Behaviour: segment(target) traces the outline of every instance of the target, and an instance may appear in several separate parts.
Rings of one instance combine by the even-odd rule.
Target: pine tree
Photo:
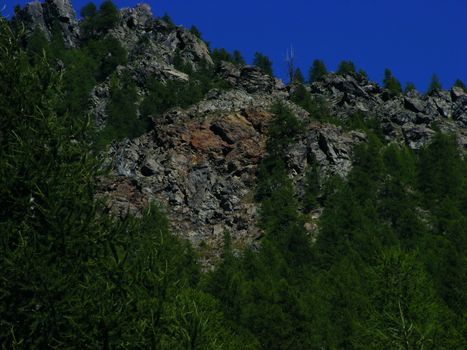
[[[362,346],[369,349],[380,349],[389,346],[396,349],[413,349],[436,348],[432,346],[438,343],[439,334],[443,327],[441,319],[441,311],[432,285],[427,274],[415,256],[394,248],[383,253],[374,269],[374,276],[371,287],[371,294],[372,310],[369,318],[362,326],[365,335]]]
[[[359,69],[357,74],[362,78],[367,79],[368,79],[368,75],[366,71],[363,69]]]
[[[265,74],[269,75],[273,75],[272,63],[268,57],[259,52],[256,52],[254,56],[253,63],[254,66],[258,68]]]
[[[410,92],[412,92],[416,90],[415,84],[411,82],[407,82],[404,89],[404,93],[406,94]]]
[[[0,311],[2,318],[0,329],[0,341],[7,347],[12,347],[17,341],[22,347],[41,348],[60,346],[69,334],[70,320],[74,309],[70,306],[80,293],[77,287],[87,276],[87,268],[103,246],[98,243],[104,236],[105,220],[100,223],[96,220],[96,204],[94,200],[94,179],[100,173],[98,163],[91,155],[90,140],[85,117],[79,121],[70,119],[67,115],[56,115],[55,110],[58,102],[61,98],[59,77],[44,60],[33,67],[28,64],[26,55],[13,44],[11,33],[1,18],[0,43],[0,77],[0,104],[2,124],[5,128],[0,155],[1,188],[0,193],[0,228],[2,239],[0,265],[2,272]]]
[[[102,2],[97,12],[94,3],[89,3],[81,9],[81,15],[83,19],[82,27],[84,38],[88,40],[97,38],[98,37],[103,37],[107,32],[115,27],[120,19],[120,13],[112,0],[107,0]]]
[[[234,64],[241,65],[245,65],[245,62],[243,57],[240,51],[238,50],[234,50],[232,54],[232,61]]]
[[[310,83],[321,80],[328,73],[327,69],[323,60],[315,59],[317,60],[314,60],[311,67],[310,66],[309,75],[309,80],[308,78],[309,83]]]
[[[467,91],[467,87],[466,86],[463,82],[462,80],[458,79],[456,79],[456,80],[453,85],[453,86],[458,87],[465,91]]]
[[[344,60],[340,62],[336,73],[340,75],[351,75],[356,73],[356,69],[355,65],[352,61],[348,60]]]
[[[293,83],[304,84],[305,82],[304,76],[303,75],[299,67],[295,71],[293,78]]]
[[[383,80],[384,88],[388,89],[390,93],[394,94],[395,95],[400,95],[402,92],[402,88],[400,82],[395,78],[390,70],[386,68],[384,72],[384,78]]]
[[[430,84],[428,88],[427,93],[430,94],[437,91],[442,89],[442,86],[440,81],[436,74],[433,74],[431,79]]]
[[[81,18],[85,19],[87,18],[91,18],[95,17],[97,13],[97,9],[96,5],[92,2],[90,2],[81,8],[80,13]]]
[[[120,14],[117,8],[114,3],[110,0],[106,0],[100,5],[98,14],[97,23],[97,30],[104,33],[108,32],[110,29],[114,28],[120,18]]]
[[[201,39],[202,37],[202,35],[198,28],[194,25],[192,25],[190,29],[191,34],[195,35],[197,38]]]
[[[176,27],[173,21],[167,12],[165,12],[161,19],[167,24],[169,28],[174,28]]]

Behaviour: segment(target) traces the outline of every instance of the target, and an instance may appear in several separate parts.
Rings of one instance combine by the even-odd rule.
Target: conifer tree
[[[190,32],[198,38],[201,39],[202,37],[201,33],[198,28],[194,25],[192,25],[190,29]]]
[[[430,94],[434,92],[442,89],[442,86],[440,81],[437,75],[435,74],[433,74],[428,88],[427,93]]]
[[[293,78],[293,81],[294,83],[303,84],[305,83],[305,80],[303,75],[299,67],[295,71]]]
[[[355,65],[352,61],[348,60],[344,60],[340,62],[336,73],[342,75],[356,74],[356,69]]]
[[[402,92],[402,88],[400,82],[395,78],[390,70],[386,68],[384,72],[384,78],[383,80],[384,88],[388,89],[392,94],[396,95],[400,95]]]
[[[415,84],[412,82],[407,82],[404,89],[404,93],[406,94],[410,92],[412,92],[416,90]]]
[[[310,66],[309,75],[309,80],[308,78],[309,83],[310,83],[321,80],[328,72],[324,62],[325,61],[317,59],[315,60],[314,60],[311,67]]]
[[[254,56],[253,63],[254,66],[258,68],[265,74],[273,76],[272,61],[266,56],[259,52],[256,52]]]
[[[368,79],[368,75],[366,71],[363,69],[359,69],[358,71],[358,75],[362,78]]]
[[[456,80],[453,85],[453,86],[458,87],[465,91],[467,91],[467,87],[466,86],[463,82],[462,80],[458,79],[456,79]]]
[[[161,19],[170,27],[168,28],[174,28],[175,26],[175,25],[169,14],[166,12],[165,12]]]
[[[97,12],[97,8],[95,4],[93,2],[90,2],[85,5],[85,7],[84,5],[80,11],[80,16],[84,19],[88,18],[92,18],[96,16]]]
[[[234,64],[241,65],[245,65],[245,61],[240,51],[238,50],[234,50],[232,54],[232,61]]]

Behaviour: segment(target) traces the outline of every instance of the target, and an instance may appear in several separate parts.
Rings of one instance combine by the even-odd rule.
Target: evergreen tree
[[[393,76],[391,71],[390,70],[386,68],[384,72],[384,78],[383,80],[384,88],[388,89],[390,93],[394,94],[395,95],[400,95],[402,92],[402,88],[400,82]]]
[[[372,349],[380,349],[389,345],[392,348],[405,348],[414,349],[431,348],[436,333],[435,324],[439,312],[436,308],[436,298],[432,287],[429,283],[428,277],[414,257],[395,249],[384,253],[374,269],[375,276],[371,288],[373,292],[372,299],[372,313],[368,321],[362,326],[367,336],[362,346]]]
[[[85,49],[88,55],[92,57],[97,63],[98,67],[96,71],[96,81],[103,81],[114,72],[117,66],[126,64],[128,58],[128,54],[119,41],[112,37],[106,37],[103,39],[89,41]]]
[[[87,276],[87,269],[102,247],[98,242],[104,237],[105,220],[97,222],[93,180],[99,174],[97,162],[91,156],[87,133],[83,126],[86,120],[74,121],[65,115],[57,116],[54,110],[60,97],[58,77],[45,61],[33,67],[27,64],[26,55],[12,44],[11,33],[2,19],[0,33],[1,56],[0,73],[1,78],[0,91],[2,125],[6,127],[0,154],[1,190],[0,228],[2,239],[0,264],[2,272],[0,311],[3,317],[0,326],[0,342],[7,347],[47,348],[62,345],[70,334],[73,300],[78,300],[80,292],[78,287]]]
[[[368,79],[368,75],[366,71],[362,69],[359,69],[358,71],[358,75],[362,78]]]
[[[307,172],[305,184],[305,191],[303,201],[303,207],[305,211],[309,211],[315,208],[318,204],[317,198],[320,191],[319,175],[318,170],[318,164],[314,155],[313,154],[309,162],[309,168]]]
[[[190,29],[190,32],[198,38],[201,39],[202,37],[202,35],[198,28],[194,25],[192,25]]]
[[[293,83],[305,84],[305,81],[304,77],[299,67],[295,71],[293,78]]]
[[[69,113],[73,118],[82,118],[84,113],[88,110],[90,97],[91,92],[97,82],[96,78],[98,66],[94,59],[88,55],[82,50],[70,50],[63,56],[66,67],[63,77],[63,84],[64,98],[60,107],[59,110]]]
[[[103,37],[107,32],[115,27],[120,19],[120,13],[112,0],[107,0],[102,2],[98,11],[93,3],[89,3],[81,9],[81,15],[83,19],[82,26],[83,35],[85,39],[94,39],[98,37]]]
[[[464,90],[465,91],[467,91],[467,87],[466,86],[463,82],[462,80],[458,79],[456,79],[456,80],[453,85],[453,86],[458,87]]]
[[[96,20],[97,22],[96,26],[98,31],[105,33],[114,28],[120,19],[120,15],[119,11],[115,5],[111,0],[106,0],[102,2],[99,8],[98,17]]]
[[[349,75],[356,74],[356,69],[355,65],[352,61],[348,60],[344,60],[340,62],[336,73],[340,75]]]
[[[297,84],[294,88],[291,93],[291,100],[306,110],[310,114],[311,118],[322,121],[331,119],[329,109],[327,105],[325,100],[315,96],[312,97],[310,93],[303,84]]]
[[[17,48],[7,24],[0,20],[0,118],[3,126],[0,139],[0,237],[0,267],[3,273],[0,288],[0,342],[4,348],[122,348],[126,347],[168,349],[216,349],[220,348],[237,349],[241,346],[224,322],[218,305],[211,297],[196,289],[199,273],[193,253],[188,244],[180,241],[169,233],[167,218],[155,207],[151,205],[141,219],[129,217],[119,222],[103,214],[101,203],[95,197],[97,177],[102,175],[102,165],[93,157],[92,144],[93,134],[84,118],[76,120],[66,114],[56,115],[57,104],[61,99],[60,78],[44,60],[34,66],[30,65],[27,55]]]
[[[230,54],[226,49],[222,48],[218,49],[219,48],[216,48],[212,51],[211,56],[216,66],[219,66],[222,61],[232,62],[232,58]]]
[[[232,61],[234,64],[241,65],[241,66],[246,64],[243,57],[240,51],[238,50],[234,50],[232,54]]]
[[[311,67],[310,66],[309,75],[309,80],[308,78],[309,83],[310,83],[321,80],[328,73],[327,69],[323,60],[315,59],[317,60],[314,60]]]
[[[404,89],[404,93],[406,94],[410,92],[412,92],[416,90],[415,84],[411,82],[407,82]]]
[[[259,52],[256,52],[254,56],[253,63],[254,66],[258,68],[265,74],[273,76],[272,61],[266,56]]]
[[[161,19],[167,24],[169,28],[174,28],[176,27],[173,21],[167,12],[166,12]]]
[[[442,86],[440,81],[436,74],[433,74],[428,88],[427,93],[430,94],[434,92],[442,89]]]
[[[36,29],[31,36],[27,41],[26,45],[26,49],[29,57],[32,64],[38,64],[42,61],[44,57],[50,57],[51,51],[49,43],[42,30]]]
[[[97,14],[97,9],[96,5],[92,2],[90,2],[81,8],[80,13],[81,18],[85,19],[88,18],[94,18]]]
[[[136,87],[134,83],[129,76],[125,74],[119,80],[115,77],[112,79],[110,91],[111,98],[107,106],[107,112],[108,118],[106,127],[100,136],[100,143],[107,144],[114,140],[120,140],[126,137],[133,138],[141,135],[146,129],[145,122],[138,118],[136,102],[138,98]]]

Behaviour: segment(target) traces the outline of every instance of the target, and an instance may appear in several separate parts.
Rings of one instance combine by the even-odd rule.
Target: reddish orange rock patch
[[[193,130],[191,134],[191,138],[190,143],[194,148],[200,151],[219,151],[223,149],[222,148],[230,146],[211,131],[204,129],[199,129],[197,130]]]

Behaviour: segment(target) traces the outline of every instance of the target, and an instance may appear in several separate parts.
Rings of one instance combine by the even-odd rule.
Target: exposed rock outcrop
[[[51,40],[53,35],[62,35],[65,46],[70,47],[76,47],[79,43],[79,26],[72,6],[70,0],[46,0],[43,2],[35,1],[28,4],[15,14],[13,21],[24,26],[28,35],[30,35],[36,30],[42,31],[48,40]]]
[[[229,230],[237,244],[250,244],[261,235],[257,225],[258,206],[254,199],[254,191],[259,163],[266,154],[267,129],[271,114],[268,110],[273,101],[263,100],[259,95],[252,100],[226,107],[221,103],[217,109],[213,106],[207,109],[202,106],[210,102],[204,101],[186,110],[176,110],[155,121],[154,131],[137,139],[113,145],[109,155],[114,163],[116,182],[105,189],[106,194],[115,199],[112,203],[114,211],[121,214],[126,211],[137,212],[137,206],[153,199],[166,207],[172,223],[178,232],[189,238],[195,245],[206,244],[213,247],[219,247],[225,230]],[[312,153],[320,165],[323,176],[338,174],[345,176],[351,167],[351,156],[354,145],[365,140],[365,134],[357,132],[345,132],[336,126],[311,123],[301,139],[288,150],[287,158],[291,176],[295,183],[301,183],[308,168]],[[122,200],[121,179],[127,179],[125,186],[128,196],[127,202]],[[140,194],[137,201],[134,193]]]
[[[348,118],[351,114],[359,113],[376,118],[381,124],[384,134],[388,141],[404,142],[413,149],[417,149],[427,144],[438,129],[447,132],[451,132],[457,135],[461,149],[467,150],[467,144],[465,140],[467,133],[465,128],[467,119],[467,94],[461,89],[455,87],[450,91],[436,91],[428,95],[422,95],[416,92],[411,92],[404,96],[391,95],[387,90],[380,88],[376,83],[368,81],[365,77],[348,75],[344,76],[330,74],[321,81],[311,84],[310,90],[314,97],[324,99],[327,103],[332,115],[342,118]]]

